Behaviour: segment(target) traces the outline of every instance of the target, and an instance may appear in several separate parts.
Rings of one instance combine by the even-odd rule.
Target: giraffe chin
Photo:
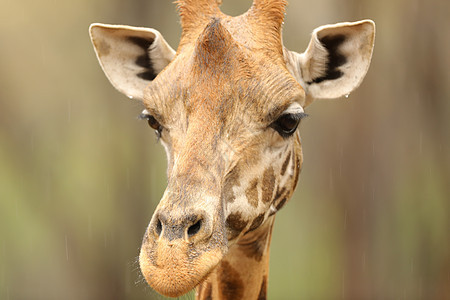
[[[172,297],[178,297],[185,294],[196,287],[200,283],[201,283],[218,264],[222,259],[224,255],[219,248],[209,250],[204,252],[197,249],[192,249],[192,245],[185,241],[169,242],[163,238],[153,245],[144,242],[141,248],[139,260],[141,271],[149,285],[157,292],[165,296]]]

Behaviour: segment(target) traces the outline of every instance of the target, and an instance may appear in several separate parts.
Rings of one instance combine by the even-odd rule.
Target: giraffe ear
[[[340,23],[332,25],[321,26],[313,31],[311,40],[307,49],[304,53],[300,54],[290,51],[286,51],[285,55],[288,68],[291,72],[305,89],[309,98],[337,98],[350,93],[359,86],[366,74],[371,60],[374,45],[375,31],[375,24],[371,19],[352,23]]]
[[[96,23],[90,26],[90,36],[99,62],[105,74],[113,86],[119,91],[129,97],[142,100],[145,87],[158,75],[173,59],[175,55],[175,51],[171,48],[158,31],[153,29],[118,25],[108,25]]]

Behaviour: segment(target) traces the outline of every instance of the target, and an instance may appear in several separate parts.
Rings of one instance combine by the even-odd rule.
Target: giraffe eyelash
[[[138,117],[138,119],[143,120],[147,120],[149,126],[155,130],[155,133],[158,141],[160,140],[163,129],[162,125],[156,120],[154,116],[150,114],[147,110],[144,110]]]

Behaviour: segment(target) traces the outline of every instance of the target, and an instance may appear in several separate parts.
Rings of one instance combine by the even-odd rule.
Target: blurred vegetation
[[[377,39],[372,65],[362,86],[347,99],[318,101],[308,108],[309,117],[301,127],[305,162],[297,192],[286,208],[278,214],[271,250],[270,299],[450,299],[450,33],[449,2],[445,0],[329,0],[301,1],[291,0],[284,29],[284,42],[290,50],[304,51],[314,28],[327,23],[372,18],[377,24]],[[148,288],[139,273],[136,260],[144,231],[165,187],[165,155],[145,123],[136,120],[142,105],[128,100],[112,88],[97,63],[87,32],[91,22],[117,23],[158,28],[173,47],[177,47],[180,31],[175,5],[169,1],[132,0],[24,1],[0,0],[0,299],[164,299]],[[222,8],[227,14],[238,15],[250,7],[250,0],[225,0]]]

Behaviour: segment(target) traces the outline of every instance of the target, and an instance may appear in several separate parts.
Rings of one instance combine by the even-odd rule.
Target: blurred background
[[[295,196],[277,216],[271,251],[269,299],[450,299],[450,2],[446,0],[320,0],[310,1],[290,0],[284,30],[285,46],[300,53],[307,47],[312,29],[324,24],[370,18],[378,24],[373,60],[365,81],[348,99],[316,102],[306,110],[310,116],[301,126],[305,162]],[[165,188],[165,154],[146,123],[136,118],[143,108],[114,90],[99,67],[88,36],[88,24],[95,22],[155,27],[175,49],[181,32],[175,5],[170,1],[132,0],[24,1],[0,0],[0,299],[165,299],[149,289],[139,274],[137,258],[144,231]],[[222,11],[232,15],[241,14],[251,6],[251,0],[224,0]]]

